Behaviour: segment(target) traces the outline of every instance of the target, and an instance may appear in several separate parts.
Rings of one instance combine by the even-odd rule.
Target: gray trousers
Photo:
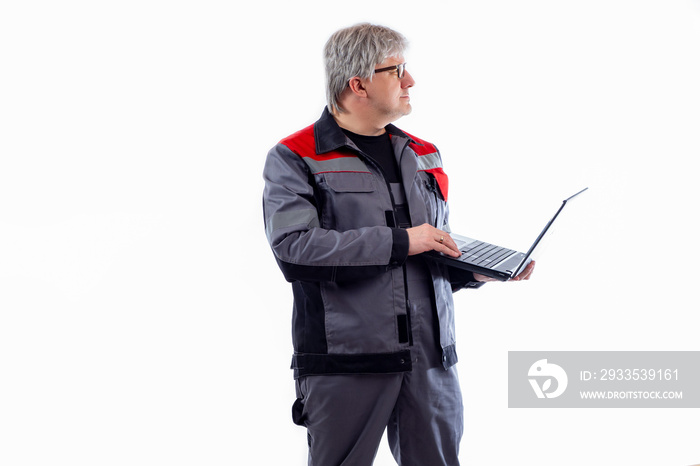
[[[395,374],[361,374],[306,376],[296,380],[297,399],[303,407],[301,415],[308,432],[309,450],[308,465],[313,466],[370,466],[374,461],[383,432],[387,428],[387,437],[394,457],[400,466],[423,466],[458,465],[459,445],[463,430],[463,404],[456,367],[444,370],[434,328],[435,313],[430,295],[431,285],[424,280],[412,280],[409,284],[411,303],[411,324],[413,335],[412,357],[414,366],[411,372]]]

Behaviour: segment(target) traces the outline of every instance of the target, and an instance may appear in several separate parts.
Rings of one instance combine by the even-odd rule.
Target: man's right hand
[[[417,227],[407,228],[409,239],[409,246],[408,255],[414,255],[433,250],[437,251],[452,257],[459,257],[461,254],[456,244],[448,233],[438,229],[426,223]]]

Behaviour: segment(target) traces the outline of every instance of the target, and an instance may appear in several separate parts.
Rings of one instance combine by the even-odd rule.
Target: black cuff
[[[475,280],[473,273],[468,271],[459,269],[454,267],[449,267],[449,275],[453,293],[464,288],[478,288],[484,285],[486,282],[480,282]]]

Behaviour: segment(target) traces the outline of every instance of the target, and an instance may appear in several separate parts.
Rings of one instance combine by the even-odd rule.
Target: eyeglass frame
[[[400,64],[394,65],[388,67],[377,69],[374,70],[374,73],[396,70],[398,78],[402,80],[405,75],[405,70],[406,62]]]

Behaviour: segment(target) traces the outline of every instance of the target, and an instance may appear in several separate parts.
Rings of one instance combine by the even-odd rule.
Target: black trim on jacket
[[[294,379],[308,375],[361,373],[394,373],[412,371],[411,351],[407,349],[392,353],[350,354],[321,354],[299,353],[294,354],[291,367],[294,371]]]

